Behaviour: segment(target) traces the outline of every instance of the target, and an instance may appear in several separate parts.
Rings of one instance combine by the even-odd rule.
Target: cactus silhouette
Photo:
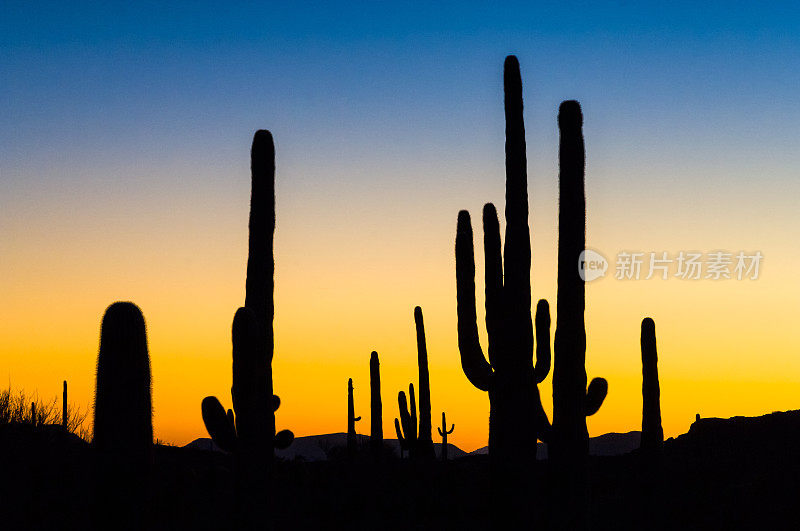
[[[144,317],[137,306],[129,302],[117,302],[108,307],[103,318],[97,367],[94,415],[94,433],[93,444],[99,451],[124,455],[142,465],[148,464],[151,458],[153,440],[152,423],[150,366]]]
[[[554,470],[554,494],[558,507],[555,512],[554,525],[567,529],[580,529],[584,527],[588,502],[586,470],[588,455],[588,433],[585,419],[598,411],[607,393],[608,386],[605,379],[594,378],[587,388],[585,365],[586,340],[584,316],[585,306],[585,284],[579,273],[579,258],[585,247],[585,203],[584,188],[585,156],[580,105],[575,101],[565,101],[560,106],[558,120],[560,130],[559,165],[559,215],[557,316],[554,347],[553,386],[553,417],[552,434],[547,453]]]
[[[435,454],[433,448],[430,391],[430,382],[426,341],[423,317],[421,307],[417,306],[414,310],[414,315],[418,355],[419,387],[419,429],[417,437],[416,450],[418,457],[424,459],[435,459]]]
[[[62,427],[65,432],[68,431],[68,408],[67,381],[65,380],[63,381],[62,404]]]
[[[281,401],[273,394],[272,365],[274,342],[273,326],[274,310],[274,263],[273,244],[275,225],[275,199],[274,188],[275,154],[272,136],[268,130],[258,130],[254,136],[251,151],[251,194],[249,228],[249,249],[247,267],[245,306],[236,311],[232,329],[233,349],[232,386],[231,391],[234,415],[225,413],[225,409],[215,397],[206,397],[201,404],[203,418],[209,433],[218,445],[227,447],[235,452],[239,525],[263,525],[268,516],[270,498],[268,488],[269,469],[274,457],[274,449],[289,446],[294,436],[287,430],[275,434],[275,413]]]
[[[448,431],[446,425],[446,419],[445,412],[442,412],[442,427],[437,429],[439,434],[442,438],[441,457],[443,461],[448,461],[448,447],[447,438],[448,434],[453,433],[454,429],[454,423]]]
[[[402,390],[398,394],[398,400],[400,419],[395,418],[395,428],[401,451],[401,457],[403,451],[407,452],[410,459],[417,459],[418,455],[417,434],[417,415],[414,388],[412,382],[409,386],[410,410],[406,396]]]
[[[360,421],[361,420],[361,416],[356,417],[354,411],[354,402],[352,377],[348,381],[348,420],[347,425],[348,429],[347,434],[347,450],[349,455],[351,456],[355,454],[357,447],[357,442],[355,428],[355,422]]]
[[[521,81],[518,61],[513,55],[505,59],[504,77],[506,130],[506,232],[504,256],[501,256],[500,232],[496,209],[491,203],[484,206],[483,213],[485,263],[486,322],[488,337],[488,363],[485,358],[478,337],[475,296],[475,268],[471,222],[468,211],[459,211],[455,251],[457,284],[458,343],[463,371],[471,383],[480,390],[488,391],[490,403],[489,436],[489,453],[493,462],[509,464],[518,459],[535,460],[536,439],[546,439],[550,424],[543,410],[537,385],[546,377],[550,369],[549,308],[546,301],[538,301],[536,317],[536,332],[539,337],[535,368],[532,360],[534,341],[531,314],[531,254],[528,212],[526,154]]]
[[[642,384],[643,405],[641,443],[640,447],[646,451],[658,451],[662,448],[664,437],[661,423],[660,400],[660,391],[658,375],[658,361],[656,344],[655,323],[651,318],[644,318],[641,325]]]
[[[96,379],[93,444],[98,454],[97,480],[98,508],[96,515],[98,528],[129,526],[133,528],[144,527],[144,507],[152,459],[153,442],[151,398],[151,374],[144,317],[137,306],[129,302],[116,302],[108,307],[102,320]]]
[[[416,403],[413,384],[409,384],[409,396],[411,404],[411,409],[409,409],[405,393],[401,391],[398,395],[398,401],[400,416],[400,420],[395,419],[395,428],[401,448],[401,455],[404,450],[408,451],[409,457],[416,460],[430,460],[435,459],[435,453],[433,449],[430,396],[430,389],[427,352],[423,316],[421,308],[417,306],[414,311],[418,356],[419,384],[419,425],[417,421]]]
[[[370,357],[370,403],[371,425],[370,443],[371,449],[375,457],[379,457],[383,451],[382,409],[380,371],[380,366],[377,352],[373,351]]]

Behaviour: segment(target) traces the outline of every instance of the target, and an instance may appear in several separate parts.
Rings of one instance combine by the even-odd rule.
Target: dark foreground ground
[[[590,460],[592,502],[590,510],[592,529],[800,529],[800,412],[785,412],[755,418],[705,419],[696,422],[688,433],[665,443],[661,478],[650,488],[654,473],[644,474],[638,452],[616,457],[595,457]],[[504,529],[502,517],[492,506],[488,479],[489,463],[485,456],[473,456],[446,463],[437,462],[422,468],[405,461],[391,460],[378,469],[367,460],[350,462],[343,458],[322,462],[280,462],[275,469],[274,515],[277,529]],[[50,426],[34,431],[27,426],[2,426],[0,434],[0,529],[93,529],[97,489],[95,485],[93,453],[85,443]],[[157,446],[146,520],[152,529],[230,529],[233,524],[233,492],[230,456],[196,449]],[[550,504],[546,460],[531,477],[530,506],[541,508],[529,529],[546,529],[545,515]],[[651,488],[656,488],[655,504],[646,500]]]

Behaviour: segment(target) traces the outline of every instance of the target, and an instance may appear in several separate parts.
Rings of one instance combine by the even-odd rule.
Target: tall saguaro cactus
[[[261,524],[266,520],[269,501],[269,471],[274,455],[274,449],[290,445],[293,435],[287,430],[275,434],[275,413],[281,401],[273,394],[272,363],[274,344],[273,326],[274,310],[274,265],[273,242],[275,226],[275,197],[274,190],[275,152],[271,132],[259,129],[254,136],[251,151],[251,194],[249,228],[249,248],[246,283],[245,306],[237,311],[234,319],[232,337],[233,341],[232,398],[235,415],[226,415],[224,408],[215,397],[207,397],[202,404],[203,418],[209,433],[219,446],[228,448],[235,452],[237,467],[237,494],[239,509],[240,525]]]
[[[583,116],[577,101],[565,101],[560,105],[558,122],[561,134],[559,153],[559,223],[557,311],[554,350],[553,389],[553,420],[551,440],[548,447],[548,455],[554,469],[555,487],[554,494],[559,505],[554,522],[557,527],[576,529],[584,528],[588,498],[586,471],[588,455],[588,433],[585,419],[598,411],[607,393],[607,382],[601,378],[594,378],[588,388],[585,367],[586,340],[584,314],[585,308],[585,284],[579,273],[579,258],[585,247],[585,198],[584,191],[585,153],[582,129]]]
[[[146,526],[143,519],[149,473],[152,462],[153,440],[151,398],[151,374],[144,317],[137,306],[129,302],[117,302],[107,307],[101,326],[100,345],[97,362],[93,442],[98,458],[97,478],[98,508],[96,525],[100,528],[127,526],[134,528]]]
[[[373,351],[370,357],[370,411],[371,419],[370,446],[374,456],[378,457],[382,454],[383,448],[382,407],[381,393],[380,366],[377,352]]]
[[[348,381],[348,420],[347,425],[348,429],[347,434],[347,449],[349,454],[352,455],[355,453],[357,445],[355,427],[355,422],[356,422],[361,420],[361,416],[356,417],[354,411],[353,383],[351,377]]]
[[[534,341],[531,314],[531,251],[528,221],[527,170],[521,79],[517,57],[507,56],[504,67],[506,134],[506,232],[504,253],[502,257],[498,217],[494,205],[488,203],[483,210],[485,266],[486,324],[489,341],[487,362],[478,338],[475,295],[475,268],[471,222],[468,211],[459,211],[455,251],[457,285],[458,341],[463,371],[471,383],[480,390],[488,391],[490,403],[489,452],[493,461],[511,463],[515,460],[535,458],[535,440],[547,438],[549,423],[543,409],[537,384],[544,380],[550,370],[549,309],[546,300],[538,301],[536,317],[536,333],[539,337],[535,368],[532,360]]]
[[[646,451],[659,451],[663,444],[664,437],[661,422],[660,399],[660,390],[658,374],[658,360],[656,344],[655,323],[650,317],[643,319],[641,327],[642,383],[643,407],[642,421],[641,448]]]
[[[448,434],[453,433],[454,429],[454,424],[452,424],[450,429],[448,430],[446,426],[446,419],[445,412],[442,412],[442,424],[441,428],[437,428],[438,432],[442,439],[442,443],[441,454],[442,461],[448,461],[448,445],[447,438]]]

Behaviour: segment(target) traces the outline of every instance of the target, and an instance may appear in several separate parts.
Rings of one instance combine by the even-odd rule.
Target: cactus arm
[[[535,381],[537,384],[542,382],[550,372],[551,364],[550,330],[551,322],[549,308],[549,303],[544,299],[540,299],[537,304],[535,321],[536,339],[536,359],[534,371]]]
[[[254,312],[246,307],[238,309],[235,315],[232,328],[233,356],[233,383],[232,388],[233,408],[236,414],[236,431],[240,437],[251,441],[262,440],[266,436],[270,441],[273,435],[269,430],[268,421],[265,417],[267,412],[259,407],[259,385],[258,376],[261,366],[265,361],[258,353],[260,335],[259,326]]]
[[[353,418],[354,423],[355,422],[360,421],[362,417],[360,416]]]
[[[285,449],[290,446],[294,439],[294,434],[289,430],[282,430],[278,432],[273,440],[273,444],[274,448],[279,449]]]
[[[404,434],[404,438],[409,440],[412,438],[411,421],[411,414],[408,408],[407,398],[405,392],[401,391],[398,394],[398,400],[400,419],[399,425],[396,418],[396,427],[402,426],[402,432]],[[399,430],[398,434],[402,433]],[[416,434],[414,431],[414,437]]]
[[[411,439],[416,441],[418,437],[418,432],[417,411],[415,395],[413,383],[409,384],[409,395],[410,407],[409,411],[410,417],[410,427]],[[405,435],[408,437],[408,433]]]
[[[452,424],[450,430],[449,430],[445,433],[449,434],[453,433],[454,429],[454,424]]]
[[[478,334],[475,297],[475,270],[472,228],[469,213],[465,211],[460,211],[458,217],[455,251],[456,257],[458,342],[462,368],[469,381],[478,389],[486,391],[492,386],[493,376],[492,366],[486,361],[480,345]]]
[[[585,415],[590,416],[594,414],[598,411],[607,395],[608,389],[608,382],[603,378],[593,378],[588,387],[585,400]]]
[[[501,359],[502,353],[507,352],[502,343],[504,338],[502,331],[503,319],[503,271],[499,223],[496,209],[493,204],[487,203],[483,209],[484,246],[485,262],[485,293],[486,325],[488,337],[488,354],[490,364],[495,367],[502,363]]]
[[[226,451],[231,452],[235,450],[237,441],[235,430],[230,418],[217,398],[213,396],[208,396],[203,399],[201,405],[202,416],[206,429],[214,442],[218,447]]]
[[[403,436],[401,427],[400,422],[397,418],[395,418],[394,423],[397,437],[400,444],[401,448],[405,448],[406,446],[406,442]]]
[[[443,437],[444,435],[444,433],[443,433],[441,428],[437,427],[437,430],[440,436]]]

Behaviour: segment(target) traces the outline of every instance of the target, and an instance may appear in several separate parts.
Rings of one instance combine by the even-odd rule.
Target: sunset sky
[[[587,284],[587,373],[609,380],[609,396],[600,411],[588,420],[590,435],[641,428],[640,321],[648,315],[656,321],[665,436],[683,434],[696,416],[752,415],[800,407],[800,352],[796,320],[800,312],[800,32],[800,11],[790,3],[671,3],[659,8],[623,1],[604,3],[400,3],[238,4],[135,2],[35,3],[10,0],[0,6],[0,384],[55,398],[66,378],[73,402],[87,409],[93,399],[100,320],[110,302],[129,299],[141,307],[147,321],[152,370],[155,437],[178,445],[206,435],[200,413],[201,398],[214,394],[230,408],[231,322],[244,297],[249,197],[249,148],[255,129],[271,129],[276,143],[275,324],[274,386],[282,401],[276,423],[299,436],[346,431],[347,378],[354,380],[358,432],[369,434],[369,353],[380,352],[385,434],[393,437],[398,391],[417,381],[413,307],[422,305],[428,338],[434,426],[443,410],[456,428],[448,440],[468,452],[487,444],[489,397],[469,384],[461,370],[457,348],[454,245],[457,212],[467,208],[477,221],[484,202],[504,206],[503,58],[511,52],[519,56],[524,88],[533,256],[533,299],[546,298],[556,310],[558,104],[576,98],[583,105],[586,146],[587,244],[612,262],[606,277]],[[758,280],[617,280],[613,265],[618,252],[719,252],[763,253]],[[478,304],[482,305],[483,255],[477,245]],[[539,387],[549,414],[552,391],[550,376]],[[486,345],[481,307],[478,326]]]

